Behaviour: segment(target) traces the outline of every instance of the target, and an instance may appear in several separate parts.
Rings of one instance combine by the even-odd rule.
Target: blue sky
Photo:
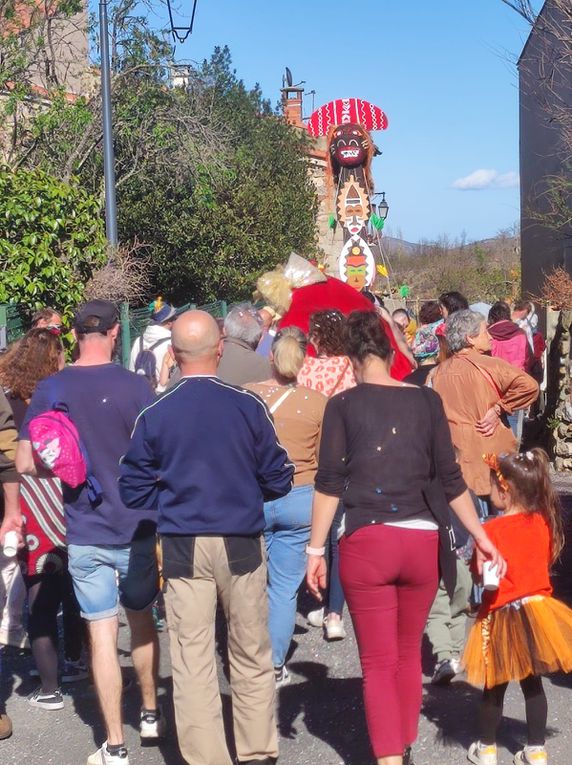
[[[277,102],[285,65],[291,68],[295,82],[306,80],[306,90],[316,89],[315,106],[340,97],[362,97],[380,106],[389,117],[389,129],[372,135],[384,154],[374,164],[376,190],[386,192],[390,208],[386,232],[414,241],[433,240],[444,234],[452,239],[465,235],[468,241],[489,237],[519,220],[518,159],[518,95],[516,71],[511,61],[520,53],[528,32],[525,22],[499,0],[409,0],[391,1],[290,0],[287,4],[273,0],[198,0],[194,35],[176,49],[178,60],[201,60],[209,55],[215,45],[229,45],[237,73],[249,87],[259,82],[265,96]],[[189,18],[192,0],[180,0],[175,15],[179,25]],[[309,96],[305,113],[310,114],[312,102]]]

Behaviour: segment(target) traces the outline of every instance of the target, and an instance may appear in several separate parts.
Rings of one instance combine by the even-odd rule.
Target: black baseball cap
[[[116,306],[111,301],[96,299],[88,302],[81,306],[77,311],[74,318],[73,326],[78,334],[100,333],[104,333],[113,328],[118,322],[119,318]]]

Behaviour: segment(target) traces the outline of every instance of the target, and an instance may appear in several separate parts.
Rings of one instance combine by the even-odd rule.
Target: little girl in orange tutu
[[[534,449],[522,454],[485,455],[485,460],[491,468],[491,501],[502,515],[486,523],[487,534],[507,561],[507,572],[496,590],[485,590],[482,605],[467,642],[463,659],[469,683],[484,686],[480,712],[480,740],[469,747],[468,759],[477,765],[497,765],[496,733],[501,720],[504,697],[509,681],[518,680],[525,698],[528,744],[514,756],[514,765],[544,765],[548,762],[545,742],[547,703],[541,676],[559,670],[570,672],[572,668],[572,610],[553,597],[548,569],[560,554],[564,541],[560,503],[550,481],[548,457],[542,449]]]

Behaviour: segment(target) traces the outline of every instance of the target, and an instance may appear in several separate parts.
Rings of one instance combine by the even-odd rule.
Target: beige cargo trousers
[[[223,537],[198,537],[195,542],[192,578],[168,578],[165,594],[172,668],[176,725],[180,750],[188,765],[233,765],[226,743],[215,655],[215,618],[218,598],[222,604],[228,627],[228,646],[235,743],[239,761],[260,760],[278,756],[278,742],[275,716],[275,684],[267,622],[268,610],[266,589],[267,575],[265,556],[261,565],[254,572],[241,575],[231,575]]]

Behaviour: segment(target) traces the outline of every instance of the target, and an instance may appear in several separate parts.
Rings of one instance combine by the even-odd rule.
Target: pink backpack
[[[90,502],[95,507],[101,502],[102,496],[101,485],[91,471],[87,452],[83,445],[77,428],[70,417],[67,405],[60,402],[54,402],[51,409],[32,418],[29,423],[29,434],[35,461],[71,488],[76,488],[85,484]]]
[[[43,467],[71,487],[75,488],[85,483],[87,476],[87,468],[80,443],[79,434],[75,425],[64,410],[54,408],[31,419],[29,426],[29,434],[36,463]]]

